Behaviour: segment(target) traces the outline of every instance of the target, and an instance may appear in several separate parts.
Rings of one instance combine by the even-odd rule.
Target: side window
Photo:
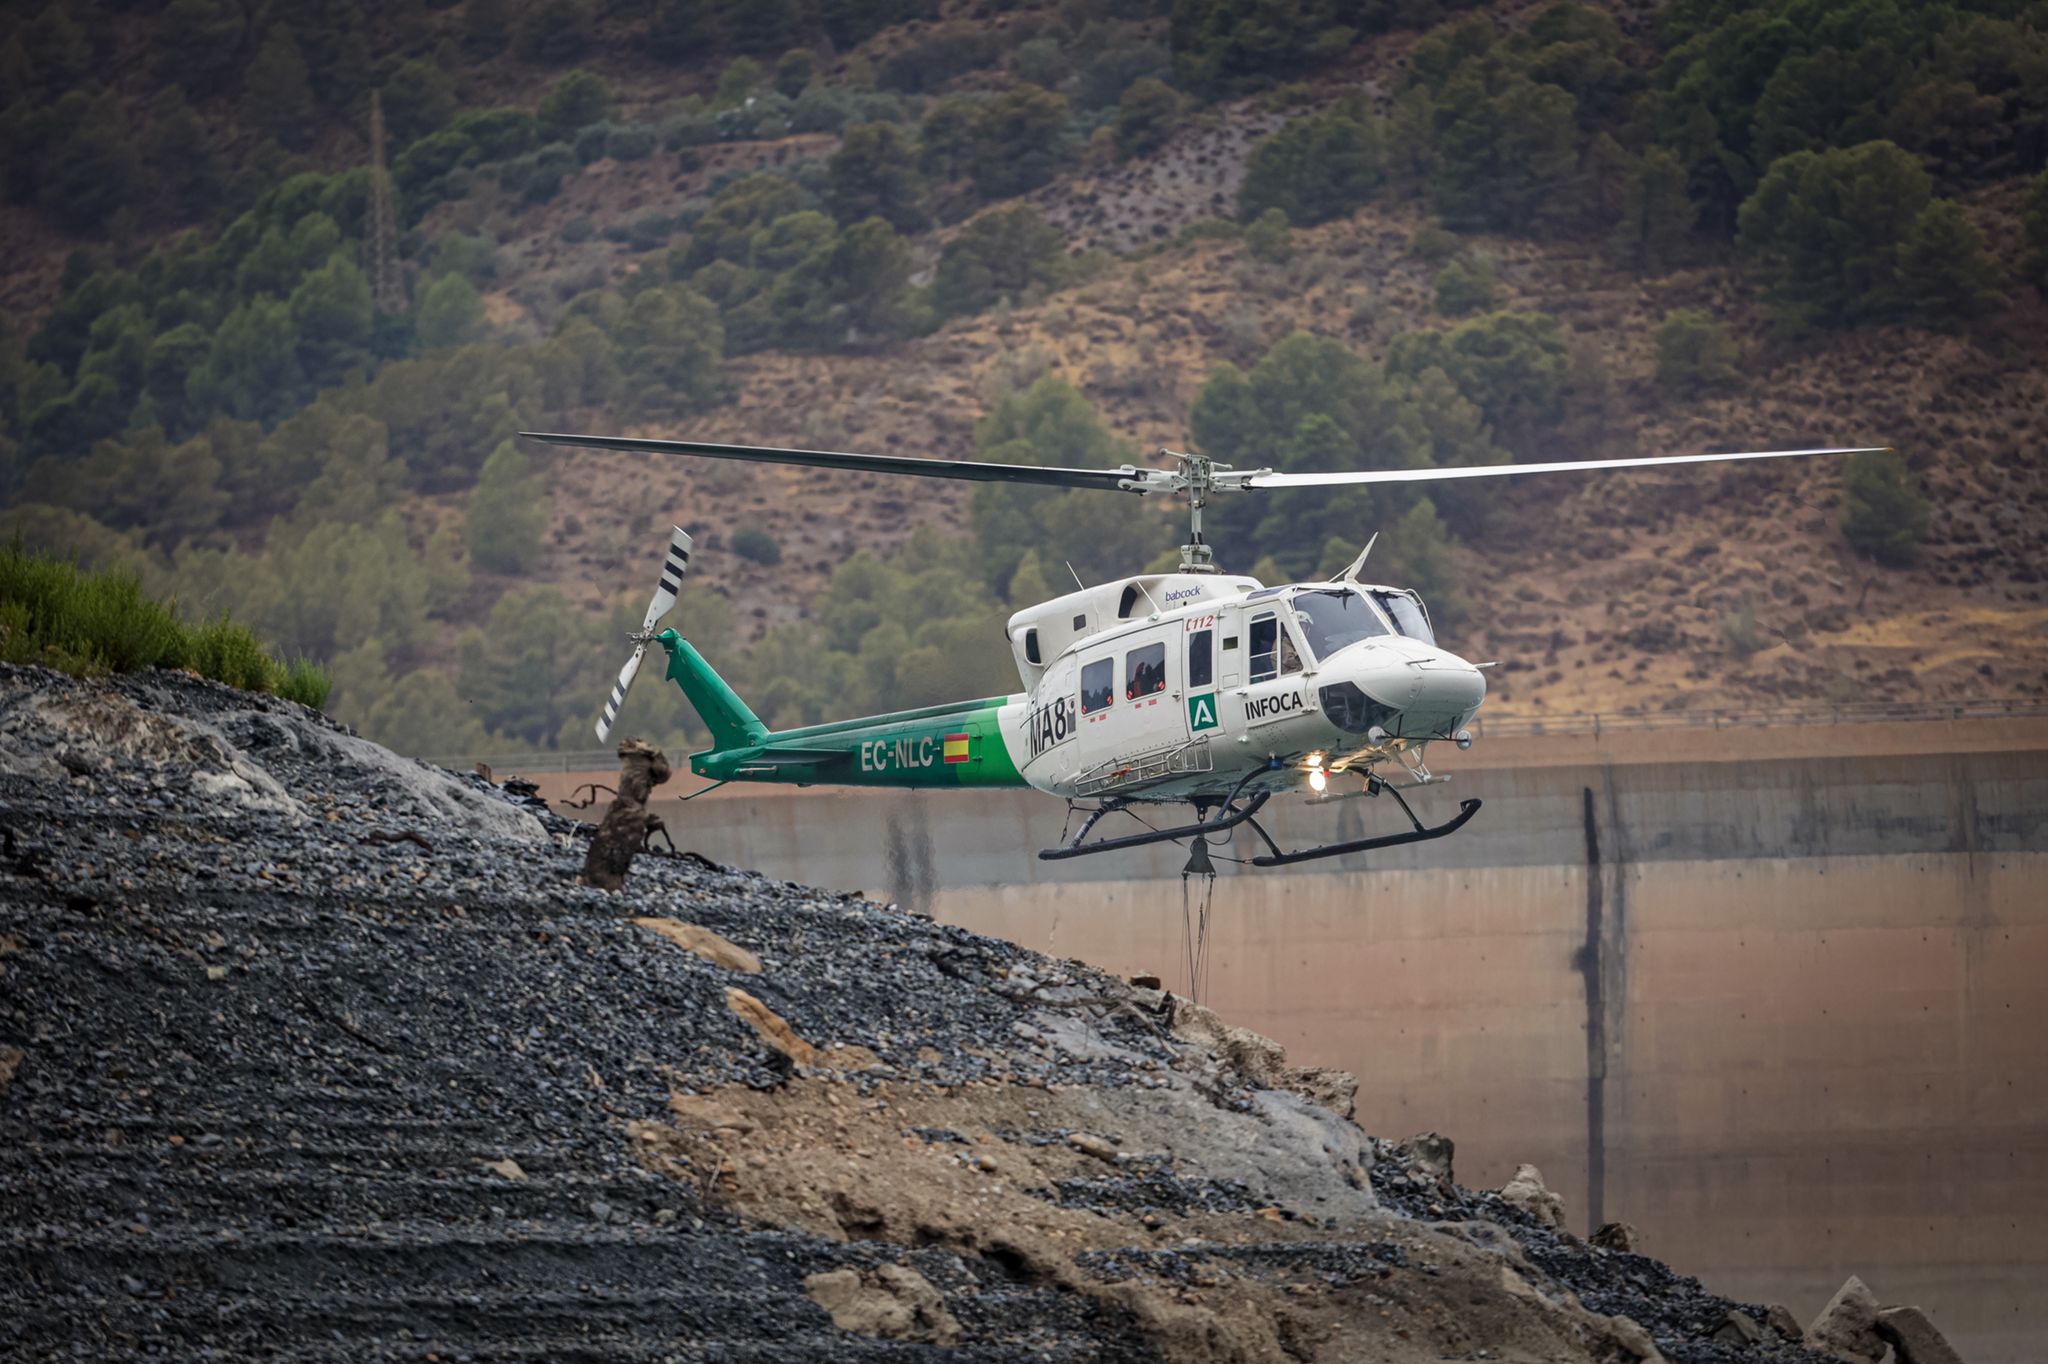
[[[1105,709],[1113,703],[1113,660],[1105,658],[1087,664],[1081,671],[1081,711],[1086,714]]]
[[[1205,629],[1189,635],[1187,670],[1187,689],[1191,691],[1210,686],[1213,682],[1212,631]]]
[[[1249,635],[1250,671],[1249,680],[1254,683],[1272,679],[1278,672],[1277,649],[1279,636],[1277,618],[1271,612],[1255,617],[1250,624]]]
[[[1132,650],[1126,656],[1126,697],[1134,700],[1166,689],[1165,644],[1160,642]]]

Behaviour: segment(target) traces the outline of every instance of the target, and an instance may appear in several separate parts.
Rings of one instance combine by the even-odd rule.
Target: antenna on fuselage
[[[1377,540],[1379,532],[1375,531],[1361,552],[1342,573],[1338,580],[1355,583]]]
[[[1078,589],[1085,590],[1085,585],[1080,578],[1077,571],[1073,567],[1070,561],[1063,561],[1068,568],[1076,583]]]

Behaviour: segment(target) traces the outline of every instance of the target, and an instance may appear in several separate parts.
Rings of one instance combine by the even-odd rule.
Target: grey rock
[[[1831,1354],[1851,1364],[1876,1364],[1885,1353],[1886,1345],[1875,1329],[1880,1303],[1859,1277],[1851,1275],[1805,1330],[1804,1339],[1809,1347]]]
[[[1604,1222],[1589,1238],[1589,1244],[1601,1248],[1630,1253],[1639,1252],[1640,1234],[1633,1224],[1621,1221]]]
[[[1519,1166],[1515,1175],[1500,1191],[1501,1198],[1509,1204],[1520,1209],[1545,1226],[1562,1229],[1566,1222],[1563,1198],[1548,1189],[1538,1168],[1525,1162]]]
[[[1448,1183],[1454,1179],[1453,1163],[1455,1144],[1450,1138],[1432,1131],[1413,1135],[1400,1142],[1395,1148],[1395,1154],[1402,1162],[1440,1182]]]
[[[1712,1339],[1721,1344],[1740,1349],[1759,1342],[1763,1335],[1762,1327],[1747,1314],[1739,1311],[1729,1311],[1712,1334]]]
[[[1940,1333],[1921,1309],[1913,1305],[1883,1309],[1877,1314],[1876,1329],[1879,1336],[1893,1346],[1901,1364],[1962,1364],[1961,1358]]]

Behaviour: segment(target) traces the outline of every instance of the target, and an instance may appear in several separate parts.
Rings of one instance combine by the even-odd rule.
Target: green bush
[[[1495,298],[1496,276],[1491,267],[1483,262],[1475,264],[1453,261],[1439,272],[1435,281],[1435,310],[1444,317],[1457,317],[1491,308]]]
[[[135,574],[116,570],[86,572],[67,560],[28,552],[18,541],[0,550],[0,661],[48,666],[80,676],[101,676],[159,667],[185,668],[234,687],[277,694],[316,708],[324,706],[330,686],[324,669],[304,659],[288,666],[271,657],[249,630],[222,616],[198,627],[185,626],[172,605],[146,597]]]
[[[1431,263],[1448,262],[1461,248],[1462,242],[1458,235],[1434,223],[1429,223],[1416,230],[1410,240],[1408,247],[1409,254],[1417,259]]]
[[[2030,254],[2024,265],[2027,275],[2038,285],[2048,289],[2048,170],[2044,170],[2032,182],[2021,207],[2021,220]]]
[[[1273,264],[1283,263],[1293,255],[1293,237],[1292,226],[1285,210],[1276,206],[1267,209],[1244,228],[1243,237],[1247,252],[1256,259]]]
[[[1250,221],[1270,207],[1284,209],[1291,221],[1304,227],[1346,215],[1373,198],[1386,179],[1384,133],[1366,95],[1360,93],[1346,96],[1324,112],[1291,121],[1252,150],[1238,198],[1240,219]]]
[[[1182,108],[1183,99],[1170,87],[1156,77],[1146,76],[1136,80],[1122,93],[1113,124],[1115,143],[1119,155],[1126,158],[1148,154],[1162,145],[1173,130]]]
[[[1657,384],[1667,392],[1682,399],[1733,388],[1739,382],[1737,344],[1726,328],[1701,309],[1679,309],[1668,315],[1655,334]]]
[[[184,659],[184,665],[206,676],[244,690],[267,690],[272,677],[281,671],[249,630],[224,615],[189,632]]]
[[[275,693],[281,697],[317,710],[324,709],[332,689],[332,677],[325,667],[309,659],[301,658],[290,664],[274,687]]]
[[[569,139],[580,130],[605,122],[609,114],[612,102],[608,85],[603,79],[588,71],[576,70],[564,75],[541,101],[536,116],[541,136],[550,141]]]
[[[955,316],[980,311],[1006,296],[1013,299],[1031,285],[1052,286],[1063,274],[1065,237],[1033,208],[1025,205],[984,215],[959,234],[942,252],[933,287],[933,304],[942,315]]]
[[[772,534],[758,527],[746,527],[735,533],[732,538],[731,547],[734,553],[752,562],[765,566],[771,566],[781,562],[782,552],[779,543]]]
[[[1913,562],[1931,519],[1931,507],[1918,490],[1902,457],[1892,449],[1851,456],[1844,467],[1842,477],[1843,505],[1841,523],[1845,538],[1856,551],[1887,566],[1902,566]]]
[[[658,140],[655,130],[651,126],[635,124],[611,128],[605,147],[606,154],[617,161],[634,161],[644,159],[652,153]]]

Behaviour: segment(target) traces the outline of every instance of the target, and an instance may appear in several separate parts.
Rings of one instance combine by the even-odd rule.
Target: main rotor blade
[[[1244,477],[1237,486],[1254,489],[1404,482],[1431,482],[1455,479],[1501,477],[1560,472],[1601,470],[1828,455],[1874,453],[1884,447],[1836,448],[1567,461],[1537,463],[1458,466],[1382,470],[1290,473],[1265,471]]]
[[[695,455],[751,462],[766,462],[877,473],[910,475],[982,482],[1003,482],[1061,487],[1137,491],[1123,485],[1147,473],[1132,467],[1104,470],[1045,467],[921,457],[885,456],[676,440],[530,432],[519,433],[526,438],[559,445],[649,453]]]

